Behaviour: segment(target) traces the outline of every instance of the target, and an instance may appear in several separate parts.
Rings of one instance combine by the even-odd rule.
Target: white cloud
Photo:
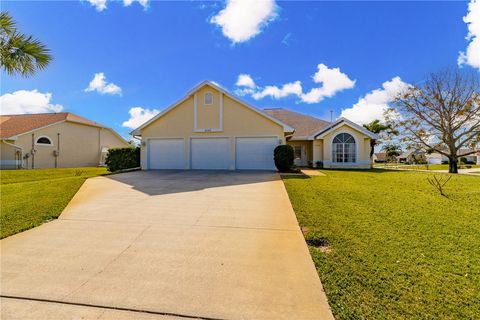
[[[146,9],[148,6],[148,4],[149,0],[123,0],[124,7],[125,6],[130,6],[133,2],[137,2],[141,5]]]
[[[278,15],[278,8],[274,0],[227,0],[226,7],[210,19],[210,23],[215,24],[221,28],[224,35],[234,43],[238,43],[247,41],[260,33],[267,26],[269,22],[274,21]]]
[[[339,68],[329,68],[323,64],[318,64],[318,71],[314,74],[313,79],[315,83],[320,83],[323,85],[318,88],[314,88],[309,91],[301,96],[302,101],[306,103],[317,103],[321,101],[325,98],[334,96],[338,92],[347,89],[354,88],[356,80],[351,80],[346,74],[341,72]]]
[[[475,68],[480,69],[480,0],[471,0],[468,6],[468,13],[464,18],[463,16],[463,20],[468,26],[468,34],[466,38],[470,42],[465,52],[459,52],[458,63],[460,65],[467,64]]]
[[[240,74],[235,86],[239,87],[235,92],[239,95],[250,95],[257,100],[264,98],[268,96],[276,99],[280,99],[292,95],[298,97],[302,103],[317,103],[328,97],[332,97],[338,92],[355,87],[356,80],[352,80],[345,74],[341,72],[339,68],[329,68],[323,64],[319,64],[317,72],[312,77],[314,83],[321,84],[321,87],[316,87],[305,93],[303,91],[301,81],[297,81],[291,82],[278,86],[269,85],[262,88],[256,85],[250,75],[246,74]]]
[[[106,9],[107,7],[106,2],[108,1],[106,0],[87,0],[90,4],[96,8],[96,10],[100,12]]]
[[[63,107],[62,105],[49,103],[53,94],[49,93],[42,93],[35,89],[30,91],[26,90],[21,90],[11,93],[7,93],[1,96],[0,97],[0,114],[16,114],[39,113],[58,112],[62,111]]]
[[[401,80],[401,78],[397,76],[392,79],[392,80],[384,82],[381,89],[376,89],[367,94],[363,97],[359,99],[357,103],[350,108],[342,110],[341,116],[346,118],[361,125],[372,121],[376,119],[384,120],[384,113],[388,106],[394,99],[396,95],[406,89],[409,85]]]
[[[236,86],[243,87],[245,87],[253,89],[256,87],[255,83],[251,76],[248,74],[240,74],[238,77],[236,84]]]
[[[129,110],[130,118],[126,121],[122,123],[122,126],[127,128],[134,129],[138,128],[138,127],[152,118],[159,113],[159,110],[139,107],[134,107]]]
[[[295,82],[283,84],[280,88],[276,86],[266,86],[263,90],[253,93],[252,97],[257,100],[264,98],[264,97],[269,96],[275,99],[279,99],[284,98],[290,95],[298,96],[302,95],[302,87],[300,81],[295,81]]]
[[[95,74],[94,77],[89,84],[89,85],[85,90],[86,92],[95,91],[101,94],[121,95],[122,91],[120,87],[113,83],[107,83],[106,80],[105,74],[101,72]]]

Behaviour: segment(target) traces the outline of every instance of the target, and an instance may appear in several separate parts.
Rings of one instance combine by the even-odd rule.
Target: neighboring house
[[[480,155],[475,154],[477,153],[472,153],[473,150],[464,148],[466,149],[460,149],[458,152],[458,156],[467,160],[467,162],[472,163],[480,164]],[[429,164],[437,164],[448,163],[449,161],[448,157],[444,155],[437,152],[434,152],[430,154],[425,155]],[[448,153],[448,150],[444,151]],[[464,155],[467,154],[469,155]]]
[[[402,153],[398,156],[397,157],[397,162],[401,163],[405,163],[412,164],[416,162],[421,162],[426,161],[426,152],[422,150],[418,149],[411,149],[413,150],[408,150]]]
[[[382,163],[387,162],[387,154],[385,153],[374,153],[373,157],[372,158],[375,163]]]
[[[126,147],[130,145],[114,131],[97,123],[70,113],[46,113],[41,114],[5,115],[0,116],[1,151],[1,169],[30,168],[79,167],[104,165],[105,157],[109,147]]]
[[[331,123],[283,109],[260,110],[246,103],[210,81],[204,81],[190,91],[181,99],[133,131],[133,135],[142,139],[141,148],[141,169],[214,169],[233,170],[237,169],[264,170],[275,170],[273,151],[276,146],[287,143],[294,146],[298,165],[316,164],[320,160],[326,168],[370,168],[371,162],[369,155],[371,138],[377,138],[374,134],[343,118]]]

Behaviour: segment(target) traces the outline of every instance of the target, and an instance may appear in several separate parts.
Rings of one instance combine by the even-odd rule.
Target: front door
[[[306,159],[305,150],[304,146],[300,145],[295,145],[294,148],[294,156],[295,154],[294,160],[294,164],[297,166],[306,166]]]

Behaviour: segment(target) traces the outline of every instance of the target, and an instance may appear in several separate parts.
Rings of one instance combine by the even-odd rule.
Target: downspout
[[[34,169],[34,159],[35,155],[34,142],[34,135],[32,132],[32,148],[31,153],[32,157],[31,164],[31,168]]]

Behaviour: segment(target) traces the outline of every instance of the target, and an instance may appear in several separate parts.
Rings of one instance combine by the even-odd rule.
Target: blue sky
[[[155,1],[126,3],[107,1],[104,8],[92,5],[95,1],[2,1],[2,9],[10,12],[23,32],[32,34],[51,48],[54,60],[47,69],[30,78],[13,77],[1,74],[2,109],[24,112],[58,110],[69,111],[109,126],[126,137],[131,129],[124,122],[131,126],[182,97],[190,88],[205,79],[213,80],[228,90],[242,95],[243,99],[260,108],[282,107],[328,119],[332,109],[335,117],[345,115],[360,123],[376,116],[389,101],[388,94],[409,83],[417,83],[429,73],[448,67],[457,67],[459,52],[465,51],[462,68],[480,68],[476,63],[476,48],[466,51],[475,35],[466,39],[470,26],[479,25],[479,11],[471,9],[476,1],[472,0],[469,24],[462,19],[469,14],[468,1],[436,2],[377,2],[267,1],[252,14],[252,8],[229,2],[202,2],[198,1],[166,2]],[[239,75],[243,75],[243,86],[236,86]],[[96,73],[97,81],[86,91]],[[132,120],[129,112],[133,107],[136,112]]]

